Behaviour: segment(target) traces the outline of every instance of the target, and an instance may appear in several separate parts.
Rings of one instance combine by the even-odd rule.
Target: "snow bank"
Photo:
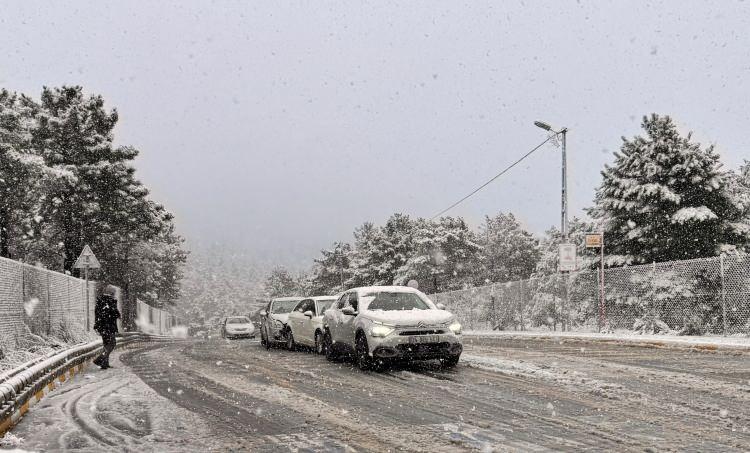
[[[531,339],[535,338],[550,339],[571,339],[587,341],[596,341],[657,347],[682,347],[711,350],[720,349],[737,349],[750,351],[750,338],[746,337],[685,336],[643,335],[632,333],[619,333],[615,334],[605,333],[553,332],[502,331],[464,331],[464,337],[487,337]]]

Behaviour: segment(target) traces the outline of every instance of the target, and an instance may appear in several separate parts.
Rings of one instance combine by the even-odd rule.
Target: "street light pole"
[[[539,121],[535,121],[535,125],[547,131],[555,134],[555,136],[561,135],[562,159],[562,163],[561,167],[562,172],[561,205],[561,242],[565,244],[569,243],[568,206],[567,173],[566,136],[568,129],[564,127],[558,131],[554,130],[549,124]],[[564,276],[564,297],[565,305],[563,306],[562,327],[563,331],[567,330],[568,325],[566,311],[570,305],[569,300],[569,281],[570,275],[568,271],[561,271]]]
[[[535,121],[534,124],[538,127],[543,129],[556,135],[561,135],[562,155],[562,179],[561,202],[561,231],[563,242],[567,242],[569,237],[568,216],[568,201],[567,178],[567,168],[566,145],[566,136],[568,129],[564,127],[559,131],[554,130],[549,124],[539,121]]]

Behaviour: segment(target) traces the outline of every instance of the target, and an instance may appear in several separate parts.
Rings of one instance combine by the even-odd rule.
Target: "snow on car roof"
[[[309,299],[316,301],[334,300],[338,297],[334,296],[315,296],[313,297],[309,297]]]
[[[296,301],[299,301],[303,299],[303,297],[291,296],[293,297],[283,297],[273,298],[272,301],[273,302]]]
[[[408,286],[372,286],[356,288],[352,288],[359,293],[377,292],[381,291],[398,292],[409,293],[422,294],[421,291]]]

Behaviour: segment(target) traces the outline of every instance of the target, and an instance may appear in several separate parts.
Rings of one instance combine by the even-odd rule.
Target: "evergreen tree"
[[[726,244],[723,247],[723,251],[729,252],[738,251],[746,251],[750,250],[750,161],[745,160],[744,164],[740,168],[738,172],[733,171],[729,173],[729,180],[727,186],[727,191],[735,210],[735,218],[733,218],[729,225],[733,232],[745,239],[737,246]]]
[[[414,251],[414,223],[407,215],[396,213],[389,218],[382,229],[382,233],[376,236],[373,260],[376,280],[371,284],[380,285],[393,285],[398,269],[406,263]]]
[[[382,230],[370,222],[366,222],[354,230],[354,247],[352,251],[350,261],[351,275],[345,283],[345,287],[356,287],[372,285],[376,281],[376,277],[374,269],[380,255],[375,249],[377,244],[381,242]]]
[[[616,156],[614,165],[605,167],[602,182],[596,193],[595,206],[589,212],[603,227],[610,263],[619,264],[675,260],[713,256],[718,253],[723,243],[734,245],[743,240],[730,226],[728,221],[737,214],[725,190],[726,176],[721,170],[718,156],[711,147],[702,149],[699,144],[691,141],[691,135],[681,136],[670,117],[654,115],[644,118],[642,125],[647,134],[628,140],[624,138],[620,151]]]
[[[412,231],[413,249],[405,264],[398,269],[395,280],[396,284],[406,284],[413,279],[417,281],[421,290],[430,293],[463,288],[469,285],[476,276],[478,253],[480,248],[473,233],[463,219],[459,217],[444,217],[437,221],[419,219],[414,223]]]
[[[352,277],[347,283],[347,287],[374,285],[393,285],[398,269],[406,263],[414,250],[413,235],[414,222],[407,216],[397,213],[390,217],[383,227],[377,227],[370,223],[365,223],[355,231],[355,248],[352,259]]]
[[[334,294],[346,289],[345,283],[350,277],[351,272],[350,267],[350,262],[352,253],[352,249],[350,244],[342,242],[335,242],[330,250],[321,250],[322,257],[315,260],[309,284],[310,289],[309,293],[316,296]]]
[[[114,226],[114,219],[109,219],[104,215],[105,204],[115,204],[108,198],[120,188],[129,189],[129,187],[105,186],[111,167],[133,159],[135,155],[132,150],[114,148],[112,144],[112,131],[118,119],[116,111],[107,112],[104,108],[104,100],[99,96],[84,96],[81,87],[43,88],[33,142],[48,166],[68,170],[73,176],[55,187],[42,202],[41,214],[45,221],[49,244],[61,244],[64,271],[72,271],[74,262],[85,244],[92,244],[103,230]],[[107,212],[117,217],[124,217],[127,213]]]
[[[44,184],[51,175],[50,169],[44,165],[44,161],[31,146],[31,135],[34,128],[34,117],[37,106],[30,99],[2,89],[0,93],[0,256],[7,258],[25,255],[24,251],[36,240],[39,232],[38,224],[41,220],[38,210]]]
[[[264,285],[266,294],[270,297],[273,297],[301,296],[303,294],[298,294],[298,284],[294,277],[285,269],[280,267],[272,269]]]
[[[485,216],[485,222],[480,228],[478,238],[482,248],[482,259],[483,267],[481,279],[490,282],[502,282],[525,279],[533,273],[540,258],[538,242],[528,231],[524,230],[512,213],[499,213],[493,217]]]

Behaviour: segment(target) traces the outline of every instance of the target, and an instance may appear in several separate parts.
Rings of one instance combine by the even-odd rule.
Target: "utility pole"
[[[564,242],[567,242],[569,237],[568,224],[568,200],[567,177],[566,139],[567,128],[563,128],[560,132],[561,136],[562,154],[562,198],[561,202],[562,208],[561,217],[561,230]]]

